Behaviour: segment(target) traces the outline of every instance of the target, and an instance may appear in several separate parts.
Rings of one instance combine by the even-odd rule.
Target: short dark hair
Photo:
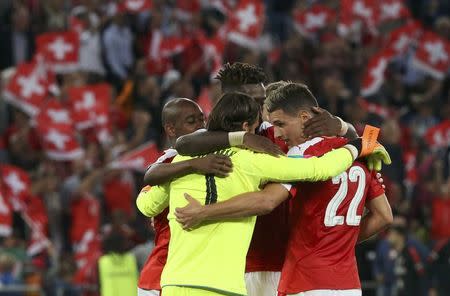
[[[254,65],[238,62],[232,64],[226,63],[215,78],[216,79],[220,80],[222,87],[222,91],[225,92],[230,89],[239,87],[245,84],[254,84],[263,83],[268,79],[262,68]]]
[[[191,105],[196,106],[197,104],[193,101],[189,99],[185,98],[176,98],[171,100],[165,104],[162,110],[161,117],[162,124],[163,126],[167,124],[168,123],[174,123],[179,119],[180,115],[179,111],[181,106],[185,105]]]
[[[247,122],[250,124],[254,124],[259,119],[260,107],[258,103],[251,97],[243,93],[235,92],[226,93],[221,97],[212,110],[208,117],[207,128],[210,131],[241,131],[243,122]]]
[[[266,96],[267,96],[272,92],[279,89],[280,88],[289,84],[289,83],[293,83],[290,81],[289,81],[282,80],[278,81],[270,83],[265,87],[266,91]]]
[[[277,110],[281,110],[286,113],[293,115],[295,115],[302,109],[309,109],[312,107],[318,107],[317,100],[306,85],[299,83],[288,83],[287,85],[279,87],[278,89],[273,91],[269,93],[265,102],[267,110],[269,113]]]

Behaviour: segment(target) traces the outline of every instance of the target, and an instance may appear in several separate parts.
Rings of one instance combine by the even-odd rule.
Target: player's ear
[[[300,110],[298,114],[298,117],[304,122],[310,119],[311,117],[312,119],[312,116],[308,111],[304,110]]]
[[[176,137],[175,127],[173,123],[167,123],[164,125],[164,129],[168,137],[172,138]]]
[[[246,121],[242,123],[242,130],[248,132],[250,132],[251,127],[247,121]]]

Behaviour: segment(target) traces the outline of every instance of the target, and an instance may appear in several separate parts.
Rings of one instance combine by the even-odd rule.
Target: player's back
[[[366,199],[374,198],[384,193],[381,186],[376,180],[375,176],[370,172],[363,163],[355,162],[350,169],[328,181],[309,183],[304,182],[297,185],[297,193],[291,201],[292,209],[291,231],[285,261],[282,272],[279,291],[285,293],[298,293],[304,291],[323,289],[343,290],[348,289],[359,289],[360,285],[354,251],[359,232],[359,226]],[[297,150],[300,154],[317,156],[342,145],[346,141],[339,138],[317,138],[307,142]]]

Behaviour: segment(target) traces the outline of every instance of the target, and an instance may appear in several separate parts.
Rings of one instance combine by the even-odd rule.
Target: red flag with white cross
[[[51,69],[58,73],[67,73],[76,70],[78,66],[79,48],[79,35],[74,31],[68,31],[66,32],[59,32],[45,33],[38,36],[36,40],[38,54],[42,54],[49,65],[50,65]]]
[[[34,123],[39,126],[42,126],[47,124],[51,124],[67,126],[72,127],[73,123],[71,115],[69,110],[62,105],[61,102],[55,99],[50,99],[41,105],[39,111],[34,119]]]
[[[31,183],[28,173],[22,169],[18,167],[11,165],[7,165],[5,164],[0,166],[0,171],[1,181],[3,185],[3,189],[4,196],[11,204],[13,209],[16,211],[23,210],[22,206],[27,197],[30,193]]]
[[[378,23],[382,22],[395,20],[406,19],[410,17],[411,15],[409,10],[405,4],[403,0],[384,0],[378,2],[379,8],[379,16]]]
[[[124,154],[109,164],[110,167],[116,169],[131,169],[140,172],[145,172],[148,167],[148,165],[154,163],[162,153],[154,142],[148,142],[141,145],[135,149]]]
[[[450,66],[450,42],[449,42],[433,32],[429,31],[425,31],[419,40],[418,45],[413,61],[413,65],[427,73],[437,79],[443,79],[448,71]]]
[[[40,68],[36,62],[31,62],[33,63],[19,64],[15,73],[9,81],[4,90],[4,97],[7,102],[13,105],[29,115],[34,116],[38,112],[41,105],[47,97],[49,88],[51,84],[51,80],[49,80],[49,76],[40,72],[39,69]]]
[[[420,23],[415,21],[412,21],[392,31],[388,36],[385,41],[385,47],[389,47],[392,50],[397,54],[403,54],[408,48],[411,45],[417,40],[422,32],[422,27]]]
[[[297,31],[304,36],[308,36],[312,34],[325,27],[331,21],[335,19],[336,15],[335,11],[326,6],[320,5],[314,5],[307,10],[303,10],[297,9],[293,11],[294,17],[294,25]]]
[[[11,205],[8,201],[4,192],[2,181],[0,178],[0,237],[7,237],[11,235],[12,233],[13,218],[13,214]]]
[[[254,0],[241,0],[235,9],[229,20],[228,27],[228,40],[247,48],[257,48],[258,44],[258,40],[263,30],[265,20],[264,15],[264,5],[262,1]]]
[[[385,80],[385,72],[390,61],[394,55],[393,51],[389,49],[385,49],[378,53],[377,53],[370,58],[367,64],[367,67],[363,78],[361,91],[361,95],[366,97],[375,94],[381,87]]]
[[[51,159],[59,161],[66,161],[73,160],[79,158],[83,155],[83,150],[80,146],[76,138],[75,129],[70,126],[57,124],[46,124],[44,125],[40,125],[37,129],[40,136],[41,142],[44,150],[47,156]]]
[[[426,133],[425,134],[425,139],[429,146],[433,149],[438,149],[448,147],[450,146],[450,120],[446,120],[428,129]]]
[[[153,4],[151,0],[126,0],[122,3],[124,7],[124,10],[130,13],[137,13],[144,12],[150,10],[153,6]]]
[[[377,21],[379,17],[379,11],[378,2],[375,0],[342,0],[340,5],[339,26],[339,30],[342,35],[346,35],[361,23],[369,29],[372,33],[376,33],[376,27]]]

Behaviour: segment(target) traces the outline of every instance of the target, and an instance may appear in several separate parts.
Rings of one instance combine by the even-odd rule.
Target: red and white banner
[[[67,73],[76,70],[78,66],[79,44],[79,37],[77,33],[73,31],[69,31],[65,32],[59,32],[45,33],[38,36],[36,40],[37,46],[37,53],[43,55],[45,59],[53,70],[58,73]]]
[[[73,127],[73,122],[71,116],[70,111],[63,106],[60,101],[54,99],[50,99],[41,105],[40,109],[33,121],[37,126],[54,125],[66,126]]]
[[[20,64],[15,73],[11,78],[5,88],[4,93],[5,100],[26,113],[31,116],[34,116],[39,110],[39,108],[47,97],[48,90],[52,82],[46,73],[42,73],[40,64],[33,62],[32,63]]]
[[[150,10],[153,6],[152,0],[124,0],[123,4],[124,8],[124,10],[130,13],[137,13],[144,12]]]
[[[369,113],[371,113],[379,116],[384,119],[388,118],[394,115],[394,111],[382,105],[370,102],[363,98],[359,98],[359,102],[361,107]]]
[[[420,69],[437,79],[443,79],[448,71],[450,66],[450,61],[449,57],[450,53],[450,42],[449,42],[433,32],[429,31],[426,31],[419,40],[417,49],[413,60],[413,64]]]
[[[1,183],[3,183],[0,179],[0,237],[7,237],[11,235],[12,233],[13,217],[12,208],[5,195],[3,187],[5,186]]]
[[[101,84],[91,85],[80,87],[75,87],[68,89],[69,102],[72,114],[72,117],[75,123],[75,127],[80,130],[90,128],[95,126],[97,121],[97,116],[104,111],[108,107],[111,96],[111,89],[109,85],[103,83]]]
[[[59,161],[65,161],[77,159],[81,157],[84,152],[77,141],[74,128],[70,126],[57,124],[47,124],[38,126],[38,130],[43,148],[48,158]]]
[[[22,216],[25,221],[29,227],[31,231],[31,238],[28,245],[27,250],[27,254],[30,256],[34,256],[46,250],[51,243],[48,237],[48,217],[46,209],[42,199],[36,196],[30,194],[27,199],[24,203],[23,207]]]
[[[385,45],[384,46],[389,48],[397,54],[403,54],[407,50],[410,45],[415,43],[419,37],[422,31],[422,25],[418,22],[413,21],[391,32],[388,37],[385,41]]]
[[[371,33],[376,33],[376,25],[379,18],[379,11],[378,2],[375,0],[342,0],[340,7],[339,23],[338,28],[341,35],[347,36],[349,33],[357,28],[359,23],[364,26],[368,28]]]
[[[116,169],[129,169],[134,170],[140,172],[145,172],[149,165],[155,162],[163,153],[159,150],[154,142],[148,142],[133,150],[126,153],[120,157],[109,164],[109,167]]]
[[[1,180],[3,184],[3,190],[4,196],[8,202],[10,202],[14,211],[19,211],[23,210],[22,206],[24,202],[27,198],[30,193],[31,182],[28,173],[22,169],[18,167],[11,165],[4,164],[0,166],[0,172]]]
[[[409,10],[406,5],[405,5],[403,0],[384,0],[378,2],[379,6],[379,16],[378,23],[388,21],[406,19],[410,17],[411,15]]]
[[[385,72],[390,61],[394,54],[391,50],[385,49],[378,53],[377,53],[369,59],[365,73],[363,78],[361,91],[361,95],[365,97],[375,94],[381,87],[385,80]]]
[[[258,40],[263,30],[265,20],[264,16],[265,14],[263,1],[253,0],[241,0],[235,10],[235,12],[230,17],[228,25],[228,40],[247,48],[256,49],[258,46]]]
[[[450,120],[446,120],[442,122],[430,128],[429,128],[425,134],[425,139],[427,143],[430,147],[432,149],[436,149],[445,148],[450,146]]]
[[[294,25],[297,31],[301,34],[305,36],[309,36],[319,30],[327,26],[330,22],[336,18],[336,14],[335,11],[326,6],[320,5],[314,5],[307,10],[301,10],[297,9],[293,12],[294,14]]]
[[[193,15],[199,13],[201,9],[201,4],[199,0],[192,0],[188,1],[184,0],[176,0],[176,4],[174,9],[175,15],[179,20],[186,21],[191,19]]]

